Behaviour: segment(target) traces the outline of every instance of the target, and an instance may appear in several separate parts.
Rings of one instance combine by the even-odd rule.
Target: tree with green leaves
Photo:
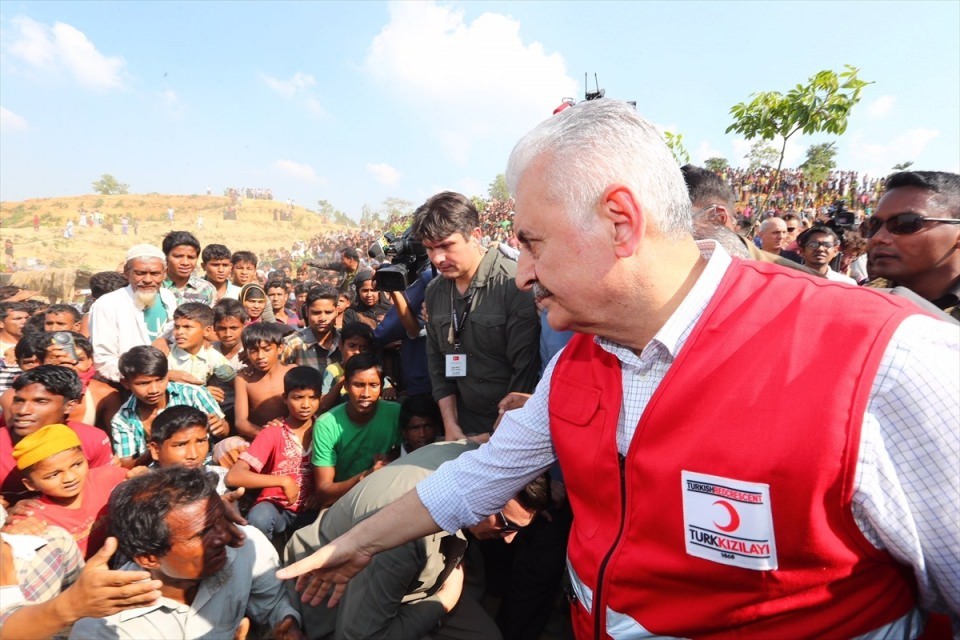
[[[803,171],[805,178],[815,183],[820,183],[828,177],[830,171],[836,167],[835,157],[837,153],[837,150],[834,142],[811,145],[806,152],[806,160],[798,167]]]
[[[92,187],[95,192],[104,195],[120,195],[127,194],[129,189],[129,185],[120,183],[111,174],[102,174],[100,179],[92,183]]]
[[[758,92],[752,95],[752,100],[734,105],[729,111],[735,121],[725,129],[727,133],[734,132],[744,135],[747,140],[760,139],[769,141],[778,138],[782,141],[776,170],[772,182],[771,194],[778,188],[783,159],[789,139],[797,133],[808,134],[823,132],[840,135],[845,132],[852,109],[860,100],[862,89],[871,83],[858,78],[859,69],[845,64],[845,71],[838,73],[831,70],[823,70],[810,77],[807,84],[799,84],[785,94],[775,91]]]
[[[683,143],[683,138],[682,134],[668,131],[663,131],[663,138],[678,164],[682,166],[690,163],[690,157]]]
[[[715,173],[719,173],[729,168],[729,163],[726,158],[720,157],[712,157],[705,160],[704,167],[708,170]]]
[[[891,169],[896,172],[909,170],[908,169],[915,164],[911,161],[905,161],[907,162],[896,163]]]
[[[748,160],[748,170],[752,172],[760,168],[772,168],[774,164],[778,161],[779,153],[771,144],[762,140],[754,142],[745,158]]]
[[[488,187],[488,195],[490,200],[494,200],[505,201],[510,199],[511,195],[507,185],[505,175],[502,173],[497,175]]]

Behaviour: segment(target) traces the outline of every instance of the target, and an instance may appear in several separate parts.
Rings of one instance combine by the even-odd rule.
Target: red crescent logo
[[[713,524],[720,530],[728,533],[734,531],[739,527],[741,523],[739,515],[732,505],[726,501],[722,500],[717,500],[712,504],[724,507],[730,516],[730,522],[726,525],[722,525],[714,521]]]

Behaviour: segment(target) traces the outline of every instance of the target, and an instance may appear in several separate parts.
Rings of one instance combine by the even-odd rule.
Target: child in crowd
[[[146,444],[153,422],[160,413],[170,406],[185,405],[195,407],[207,414],[210,433],[217,437],[226,436],[229,430],[222,410],[206,388],[169,381],[167,357],[158,349],[151,346],[135,346],[120,357],[119,364],[122,385],[131,392],[131,396],[121,407],[110,423],[114,450],[123,466],[129,468],[150,463],[150,458]]]
[[[235,372],[240,372],[245,365],[242,361],[242,349],[241,334],[248,317],[239,301],[231,298],[223,298],[214,307],[214,331],[218,341],[213,345],[226,359]],[[223,383],[216,379],[210,381],[209,386],[221,388],[223,399],[219,401],[229,424],[235,424],[235,386],[233,382]]]
[[[218,491],[221,495],[227,491],[224,479],[227,473],[227,468],[211,464],[211,447],[206,415],[201,411],[192,407],[182,405],[169,408],[157,417],[152,427],[148,446],[153,462],[151,466],[162,468],[179,465],[190,468],[203,468],[207,471],[216,474],[218,478]]]
[[[232,254],[231,258],[232,270],[231,275],[232,283],[239,288],[250,283],[256,282],[256,275],[258,260],[256,255],[249,251],[237,251]]]
[[[259,283],[248,283],[242,287],[238,298],[247,313],[249,317],[248,324],[259,323],[264,321],[263,315],[267,304],[267,295],[265,290]]]
[[[51,365],[41,365],[23,373],[15,380],[10,391],[11,402],[4,412],[0,429],[0,494],[11,503],[23,496],[24,488],[12,454],[12,449],[21,439],[50,424],[65,423],[76,432],[81,441],[84,454],[91,467],[105,466],[114,462],[108,433],[88,424],[67,419],[82,396],[82,384],[76,373],[69,368]]]
[[[312,366],[322,373],[329,363],[340,361],[340,341],[339,332],[334,324],[337,317],[337,308],[338,292],[331,286],[317,286],[309,291],[303,308],[303,313],[307,327],[296,332],[285,340],[284,361],[305,366]]]
[[[174,312],[173,338],[175,345],[171,348],[168,359],[171,380],[184,383],[205,386],[215,379],[221,384],[232,382],[235,376],[235,369],[222,353],[208,344],[208,339],[212,337],[215,314],[212,308],[203,303],[192,302],[180,305]],[[218,402],[223,402],[224,394],[221,386],[207,386],[211,394]]]
[[[296,313],[286,308],[287,302],[289,297],[289,293],[284,280],[275,278],[267,282],[265,289],[272,310],[276,321],[288,325],[295,328],[299,326],[299,318]]]
[[[319,406],[321,378],[319,372],[310,367],[299,366],[288,370],[283,377],[283,397],[286,407],[286,415],[281,424],[268,426],[259,432],[253,442],[227,474],[227,485],[262,490],[256,502],[247,515],[248,522],[262,531],[269,538],[288,529],[295,530],[313,521],[316,517],[311,460],[312,452],[312,429]]]
[[[207,244],[201,252],[201,264],[205,274],[204,278],[216,289],[216,301],[226,298],[237,299],[241,287],[230,282],[232,267],[230,250],[223,244]]]
[[[377,360],[371,353],[361,353],[351,358],[345,365],[347,402],[321,415],[316,422],[313,434],[314,445],[312,461],[315,468],[316,490],[322,506],[329,506],[367,476],[389,462],[399,454],[400,437],[398,423],[400,405],[380,399],[383,373]]]
[[[383,299],[377,288],[374,273],[369,270],[361,270],[356,276],[353,283],[356,293],[356,300],[352,306],[358,320],[368,325],[372,328],[376,327],[383,318],[390,307]]]
[[[13,455],[26,487],[41,494],[38,500],[41,508],[28,507],[34,517],[45,526],[59,526],[70,533],[85,556],[89,557],[99,549],[107,535],[103,520],[110,492],[126,478],[126,470],[111,464],[90,469],[79,438],[71,428],[60,423],[45,426],[22,439],[13,449]],[[19,504],[9,510],[12,516],[18,515]]]
[[[280,363],[280,355],[284,339],[285,327],[277,323],[262,323],[249,325],[243,329],[242,341],[247,360],[250,366],[242,371],[235,381],[236,402],[235,409],[235,427],[238,434],[251,441],[270,420],[282,417],[287,410],[283,398],[283,382],[285,374],[292,366]]]
[[[346,323],[340,333],[340,347],[342,362],[331,362],[324,371],[323,376],[321,407],[321,413],[325,412],[335,405],[343,401],[346,393],[343,384],[344,364],[357,354],[368,352],[372,349],[373,337],[373,329],[361,322]]]

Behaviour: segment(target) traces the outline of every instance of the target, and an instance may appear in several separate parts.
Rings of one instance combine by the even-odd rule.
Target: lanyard
[[[460,347],[460,337],[467,320],[472,307],[475,290],[471,290],[469,294],[464,298],[465,304],[465,308],[462,314],[457,315],[455,306],[454,293],[455,285],[450,288],[451,326],[450,333],[448,337],[449,342],[453,345],[455,350],[459,351]]]

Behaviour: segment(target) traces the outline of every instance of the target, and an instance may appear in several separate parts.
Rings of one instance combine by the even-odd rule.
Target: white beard
[[[159,293],[155,290],[150,291],[137,289],[134,297],[135,305],[139,311],[151,307],[154,303],[158,294]]]

